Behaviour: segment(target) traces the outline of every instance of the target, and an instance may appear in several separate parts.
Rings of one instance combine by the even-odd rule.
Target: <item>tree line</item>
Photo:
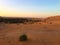
[[[38,22],[42,20],[37,20],[25,18],[6,18],[0,17],[0,23],[4,22],[5,23],[20,23],[31,22]]]

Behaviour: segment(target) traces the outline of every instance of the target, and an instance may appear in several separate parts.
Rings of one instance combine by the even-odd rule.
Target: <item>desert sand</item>
[[[52,20],[47,20],[47,22],[37,22],[37,23],[29,24],[27,23],[27,24],[5,24],[5,23],[0,23],[0,45],[60,45],[60,20],[57,19],[55,20],[55,19],[54,20],[53,19]],[[28,41],[23,42],[19,41],[19,37],[20,37],[20,35],[25,34],[28,36]],[[51,24],[50,22],[52,22]],[[60,18],[59,18],[60,19]],[[58,21],[57,20],[58,20]]]

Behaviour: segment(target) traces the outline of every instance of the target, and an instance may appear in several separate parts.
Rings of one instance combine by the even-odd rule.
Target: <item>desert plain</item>
[[[5,23],[0,23],[0,45],[60,45],[60,16],[55,16],[57,17],[52,17],[46,18],[46,22],[37,22],[31,23],[21,24],[23,23],[19,24],[21,23],[17,24],[13,24]],[[21,34],[26,34],[28,38],[28,40],[24,42],[20,41],[19,40],[20,35],[23,35]]]

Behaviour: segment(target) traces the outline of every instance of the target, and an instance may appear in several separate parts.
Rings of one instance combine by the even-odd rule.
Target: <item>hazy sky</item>
[[[18,16],[23,17],[43,17],[50,16],[59,15],[60,13],[60,0],[0,0],[0,16],[13,16],[16,17],[14,16],[20,17]]]

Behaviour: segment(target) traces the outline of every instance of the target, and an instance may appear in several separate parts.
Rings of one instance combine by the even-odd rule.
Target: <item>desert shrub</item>
[[[52,24],[52,22],[49,23]]]
[[[27,24],[25,21],[23,24]]]
[[[21,35],[19,38],[20,41],[27,41],[27,35],[23,34],[25,35]]]

